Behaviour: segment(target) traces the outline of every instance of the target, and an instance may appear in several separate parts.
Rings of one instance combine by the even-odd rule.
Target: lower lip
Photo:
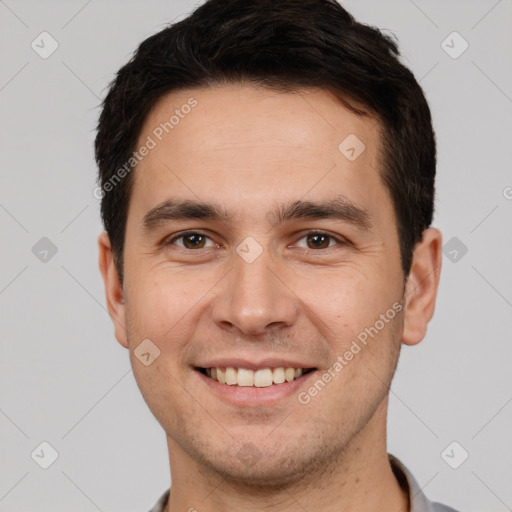
[[[199,377],[209,388],[214,393],[222,399],[231,403],[237,406],[253,407],[262,406],[270,406],[276,404],[292,395],[296,395],[299,389],[307,383],[317,372],[317,370],[312,371],[290,382],[285,382],[281,384],[274,384],[266,387],[242,386],[222,384],[197,370],[194,370]]]

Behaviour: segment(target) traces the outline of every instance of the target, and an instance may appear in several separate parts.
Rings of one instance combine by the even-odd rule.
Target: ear
[[[426,336],[427,326],[433,315],[438,288],[442,261],[442,236],[440,231],[434,228],[428,228],[423,233],[422,240],[414,247],[411,269],[408,276],[405,292],[405,306],[404,325],[402,337],[402,342],[407,345],[414,345],[420,342]]]
[[[103,231],[98,238],[99,254],[99,266],[103,279],[105,288],[107,308],[114,325],[116,339],[123,347],[128,348],[128,342],[126,334],[125,319],[125,306],[122,287],[114,261],[110,240],[107,233]]]

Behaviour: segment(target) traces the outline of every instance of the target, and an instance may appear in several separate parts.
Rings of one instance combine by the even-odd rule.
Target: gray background
[[[103,287],[97,265],[97,236],[101,229],[98,200],[93,197],[96,171],[92,147],[100,102],[113,75],[142,40],[193,9],[193,1],[40,1],[0,0],[0,127],[1,131],[0,222],[2,244],[0,272],[0,511],[147,511],[170,484],[164,433],[145,405],[131,373],[127,351],[117,344],[105,306]],[[443,231],[446,242],[456,236],[446,250],[437,310],[425,340],[418,347],[404,347],[391,393],[388,449],[408,465],[429,497],[468,512],[512,510],[512,386],[511,382],[512,272],[512,180],[510,147],[512,140],[511,1],[348,0],[343,4],[360,20],[393,32],[399,39],[403,57],[421,82],[431,106],[438,139],[439,159],[435,225]],[[46,30],[60,46],[45,60],[30,45]],[[31,458],[32,452],[45,440],[58,452],[58,459],[46,470],[37,465],[50,457],[48,448]],[[57,247],[56,255],[41,253],[45,247],[45,236]],[[449,466],[460,462],[463,448],[470,456],[457,470]],[[440,453],[455,440],[458,445],[443,458]],[[465,43],[453,33],[458,32],[470,46],[456,58]]]

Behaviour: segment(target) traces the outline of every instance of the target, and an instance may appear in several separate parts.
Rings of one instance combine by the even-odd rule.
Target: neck
[[[177,443],[168,437],[169,454],[171,466],[172,492],[165,512],[187,511],[210,512],[219,512],[234,508],[240,512],[259,512],[263,509],[272,512],[290,512],[299,509],[329,512],[354,512],[362,510],[370,512],[407,512],[410,507],[408,494],[400,486],[394,475],[388,459],[386,447],[386,422],[387,400],[385,400],[365,427],[331,462],[314,472],[308,473],[285,487],[270,488],[242,485],[234,480],[229,480],[200,465],[187,455]]]

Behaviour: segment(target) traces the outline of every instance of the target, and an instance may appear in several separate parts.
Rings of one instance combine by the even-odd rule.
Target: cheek
[[[173,370],[168,367],[168,362],[164,359],[163,354],[149,366],[145,366],[139,362],[133,354],[131,354],[131,359],[134,376],[140,391],[147,405],[157,419],[168,432],[170,427],[177,428],[181,421],[179,411],[185,409],[187,405],[184,403],[184,393],[177,391],[181,389],[180,385],[174,374]]]
[[[393,304],[396,294],[389,284],[353,271],[347,272],[341,271],[324,276],[316,277],[313,288],[303,282],[297,282],[297,294],[306,306],[305,312],[311,316],[311,320],[321,329],[326,338],[333,340],[333,344],[342,348],[366,328],[375,323],[381,313],[385,313]]]
[[[178,273],[170,271],[164,272],[155,269],[140,274],[140,278],[133,281],[133,291],[131,295],[131,306],[130,311],[133,312],[132,320],[136,323],[135,327],[138,333],[151,338],[166,340],[174,335],[173,331],[179,328],[182,337],[187,324],[191,323],[190,319],[200,307],[201,299],[209,289],[208,284],[201,280],[191,278],[190,274],[186,278]]]

